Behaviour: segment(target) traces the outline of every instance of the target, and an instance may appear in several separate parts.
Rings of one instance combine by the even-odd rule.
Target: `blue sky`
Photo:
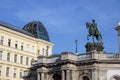
[[[51,41],[52,42],[54,43],[53,53],[56,54],[58,54],[64,51],[70,51],[75,52],[75,45],[74,41],[77,39],[79,41],[78,44],[78,52],[80,53],[84,53],[85,51],[85,45],[88,41],[87,40],[87,31],[85,23],[88,21],[92,21],[90,20],[95,19],[98,25],[98,27],[103,37],[104,47],[105,47],[104,51],[109,52],[118,52],[118,42],[117,33],[114,28],[116,27],[116,23],[120,20],[120,0],[1,0],[0,5],[0,20],[11,24],[22,28],[25,24],[29,22],[34,20],[38,20],[42,22],[47,29],[48,30]]]

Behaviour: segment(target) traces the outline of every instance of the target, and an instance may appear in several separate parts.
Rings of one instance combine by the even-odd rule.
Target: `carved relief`
[[[90,80],[91,80],[91,73],[92,75],[91,70],[83,70],[79,72],[79,80],[83,80],[83,77],[86,77]]]
[[[119,75],[116,75],[112,76],[110,80],[120,80],[120,76]]]
[[[79,72],[77,71],[72,71],[72,77],[73,79],[71,80],[78,80],[78,76]]]

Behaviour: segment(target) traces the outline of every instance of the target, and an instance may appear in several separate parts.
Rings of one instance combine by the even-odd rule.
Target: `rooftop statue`
[[[98,29],[97,26],[97,22],[96,24],[95,20],[92,20],[92,24],[91,22],[86,22],[86,26],[88,30],[89,35],[88,33],[87,38],[89,41],[89,37],[92,37],[93,41],[94,44],[95,40],[94,42],[94,36],[98,42],[101,43],[102,43],[102,38],[101,34]]]

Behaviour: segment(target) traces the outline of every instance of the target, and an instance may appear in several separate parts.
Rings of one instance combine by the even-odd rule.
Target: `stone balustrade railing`
[[[115,60],[120,59],[120,53],[107,53],[106,55],[106,59],[115,59],[113,60],[117,59]]]
[[[84,54],[76,54],[69,52],[63,52],[61,55],[48,57],[40,56],[39,55],[37,63],[36,61],[32,63],[33,65],[39,63],[52,63],[57,62],[61,60],[70,60],[77,61],[88,60],[92,59],[103,60],[115,59],[117,59],[115,60],[120,59],[120,53],[106,53],[101,51],[97,52],[98,51],[94,51]]]
[[[77,61],[78,59],[78,55],[70,52],[63,52],[61,55],[61,60],[72,60]]]
[[[91,59],[91,55],[81,54],[78,56],[78,61]]]

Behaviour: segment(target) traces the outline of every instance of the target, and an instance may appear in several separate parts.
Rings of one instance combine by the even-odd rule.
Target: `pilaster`
[[[98,74],[98,70],[97,69],[93,69],[92,72],[92,80],[99,80]]]
[[[65,71],[63,69],[62,74],[62,80],[65,80]]]
[[[66,80],[70,80],[70,70],[66,70]]]
[[[37,73],[37,80],[41,80],[40,77],[40,73]]]
[[[44,73],[41,73],[41,80],[45,80]]]

